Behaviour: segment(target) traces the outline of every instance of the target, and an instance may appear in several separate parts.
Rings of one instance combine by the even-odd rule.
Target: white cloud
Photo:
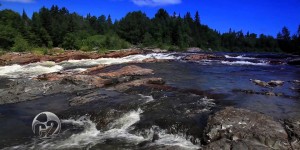
[[[35,1],[33,0],[2,0],[0,1],[13,2],[26,3],[31,3]]]
[[[181,2],[181,0],[130,0],[135,4],[141,6],[156,6],[169,5],[180,4]]]

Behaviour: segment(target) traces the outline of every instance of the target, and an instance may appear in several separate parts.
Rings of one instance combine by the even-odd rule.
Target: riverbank
[[[6,141],[0,141],[0,148],[15,146],[22,150],[31,147],[39,149],[47,146],[51,149],[107,148],[152,149],[168,149],[172,148],[183,149],[228,149],[232,148],[243,149],[299,149],[299,128],[300,113],[298,109],[300,105],[299,85],[298,66],[288,65],[288,61],[297,57],[286,55],[274,55],[222,53],[155,53],[148,51],[127,50],[98,55],[93,53],[71,52],[56,56],[38,56],[37,62],[32,62],[22,58],[30,58],[28,54],[10,54],[4,57],[8,65],[0,67],[1,82],[3,83],[0,88],[0,136]],[[35,114],[46,110],[56,113],[63,122],[63,131],[60,137],[40,143],[36,142],[31,132],[31,121]],[[12,128],[16,128],[14,133],[8,133]],[[15,127],[19,124],[24,127]]]

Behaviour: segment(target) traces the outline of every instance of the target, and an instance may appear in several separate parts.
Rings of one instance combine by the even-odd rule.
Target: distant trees
[[[110,15],[94,16],[90,14],[84,17],[76,13],[71,13],[64,7],[60,8],[54,5],[50,8],[42,7],[38,12],[34,12],[32,17],[28,17],[24,10],[21,15],[11,10],[0,10],[0,50],[26,51],[31,48],[40,47],[50,48],[53,47],[62,47],[66,49],[97,50],[114,49],[127,48],[132,44],[140,46],[153,47],[158,47],[171,50],[182,50],[188,47],[198,47],[205,49],[228,51],[234,52],[239,51],[255,52],[262,51],[272,52],[275,51],[282,51],[292,53],[300,53],[300,24],[297,33],[291,34],[287,27],[283,28],[276,38],[263,34],[259,35],[247,32],[230,30],[222,34],[201,23],[201,17],[198,11],[194,15],[189,12],[183,15],[174,13],[171,16],[165,9],[159,9],[153,18],[149,18],[146,14],[140,11],[130,12],[124,17],[113,22]]]

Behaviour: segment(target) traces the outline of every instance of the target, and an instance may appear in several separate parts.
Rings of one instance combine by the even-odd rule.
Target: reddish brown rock
[[[70,60],[92,59],[105,58],[112,58],[123,57],[136,54],[140,54],[144,52],[143,51],[137,50],[123,50],[121,51],[117,51],[103,55],[96,52],[92,52],[72,51],[67,51],[54,55],[40,55],[29,53],[7,53],[3,55],[0,56],[0,65],[20,64],[24,65],[25,64],[33,63],[43,61],[49,61],[60,62]]]
[[[103,86],[111,84],[112,81],[108,79],[104,79],[100,77],[87,75],[72,75],[74,76],[69,76],[64,78],[63,81],[64,82],[68,82],[74,84],[78,84],[78,85],[83,83],[86,84],[97,87],[103,87]]]
[[[156,63],[165,62],[169,62],[173,60],[167,59],[160,59],[152,58],[148,58],[146,59],[145,59],[141,62],[146,63]]]
[[[129,65],[131,66],[126,66],[118,70],[106,73],[100,73],[96,75],[98,76],[108,78],[116,78],[124,76],[138,76],[152,74],[153,72],[153,70],[149,69],[142,68],[134,65]]]
[[[115,86],[114,88],[118,91],[125,91],[131,88],[132,87],[136,87],[144,85],[144,86],[161,85],[165,84],[165,81],[161,78],[143,78],[145,79],[141,79],[132,81],[125,83],[120,84]]]
[[[41,57],[43,56],[39,55],[33,54],[26,53],[28,54],[18,53],[7,53],[5,54],[1,56],[0,55],[0,59],[4,65],[17,64],[24,64],[33,63],[41,61]]]
[[[72,75],[72,73],[62,72],[55,72],[53,73],[43,74],[36,77],[35,79],[41,80],[52,81],[56,81],[60,80],[64,78]]]
[[[197,61],[205,59],[214,59],[221,58],[223,57],[213,55],[211,54],[195,54],[187,56],[183,59],[189,61]]]
[[[80,74],[89,75],[93,75],[98,73],[103,69],[109,66],[110,65],[104,65],[102,64],[88,69],[87,70],[80,73]]]

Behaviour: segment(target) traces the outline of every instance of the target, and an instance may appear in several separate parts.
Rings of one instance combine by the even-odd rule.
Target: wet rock
[[[78,85],[67,83],[62,83],[59,81],[50,81],[52,82],[27,79],[15,79],[15,80],[9,83],[7,88],[4,89],[0,91],[0,104],[14,103],[26,101],[33,100],[46,96],[54,94],[63,93],[72,93],[76,91],[84,90],[89,89],[94,87],[86,84],[78,84]]]
[[[152,84],[153,86],[153,84],[160,85],[164,84],[166,82],[161,78],[143,78],[145,79],[140,79],[132,81],[125,83],[119,84],[114,87],[115,90],[119,91],[123,91],[123,92],[131,88],[131,87],[135,87],[142,86],[142,85],[147,86]]]
[[[88,75],[94,75],[98,73],[105,68],[109,66],[110,65],[104,65],[102,64],[91,68],[89,68],[85,71],[84,71],[79,74]]]
[[[300,84],[300,80],[293,80],[292,82],[296,84]]]
[[[223,110],[218,112],[214,115],[209,117],[206,132],[206,137],[205,141],[209,144],[203,149],[292,149],[288,140],[288,135],[283,127],[280,123],[275,121],[270,117],[256,112],[252,112],[249,110],[233,108],[234,107],[228,107]]]
[[[63,79],[65,77],[73,75],[71,74],[73,73],[65,72],[56,72],[52,73],[44,74],[38,76],[32,79],[42,80],[49,81],[57,81]]]
[[[289,60],[287,63],[290,65],[300,65],[300,58],[296,58],[296,59]]]
[[[122,68],[115,71],[110,72],[106,73],[101,73],[97,74],[97,76],[107,78],[116,78],[124,76],[139,76],[144,75],[153,74],[153,70],[149,69],[142,68],[138,66],[132,65],[128,66],[126,66]]]
[[[184,58],[184,60],[191,61],[199,61],[205,59],[213,59],[222,58],[222,57],[210,54],[192,54],[194,55],[189,55]]]
[[[272,80],[268,82],[263,81],[255,79],[256,80],[250,79],[250,81],[251,81],[255,84],[262,87],[271,87],[282,86],[284,83],[284,81],[278,80]]]
[[[112,84],[112,80],[107,79],[103,79],[103,78],[97,76],[81,75],[72,75],[74,76],[69,76],[63,79],[62,82],[63,83],[70,83],[76,85],[87,85],[85,84],[91,85],[97,87],[103,87],[103,86]]]
[[[155,63],[168,62],[172,61],[173,60],[165,59],[160,59],[152,58],[148,58],[146,59],[145,59],[141,62],[146,63]]]
[[[268,81],[268,85],[272,87],[281,86],[284,84],[284,81],[276,80],[271,80],[269,83]]]
[[[300,149],[300,121],[299,119],[293,120],[295,119],[286,119],[288,120],[284,120],[284,125],[287,132],[289,136],[289,138],[292,148],[296,150],[296,149]]]
[[[90,93],[82,96],[78,96],[73,98],[69,100],[70,106],[76,106],[81,105],[95,101],[100,99],[104,99],[108,97],[107,95],[103,94],[102,94],[99,92],[92,92]]]
[[[260,92],[252,90],[238,89],[234,89],[231,91],[236,92],[240,92],[248,94],[256,94],[260,95],[275,96],[281,96],[287,98],[292,98],[292,99],[296,97],[294,96],[288,95],[284,93],[277,93],[270,91],[264,91]]]
[[[260,80],[254,80],[250,79],[250,81],[251,81],[255,84],[262,87],[267,87],[270,85],[268,83]]]

